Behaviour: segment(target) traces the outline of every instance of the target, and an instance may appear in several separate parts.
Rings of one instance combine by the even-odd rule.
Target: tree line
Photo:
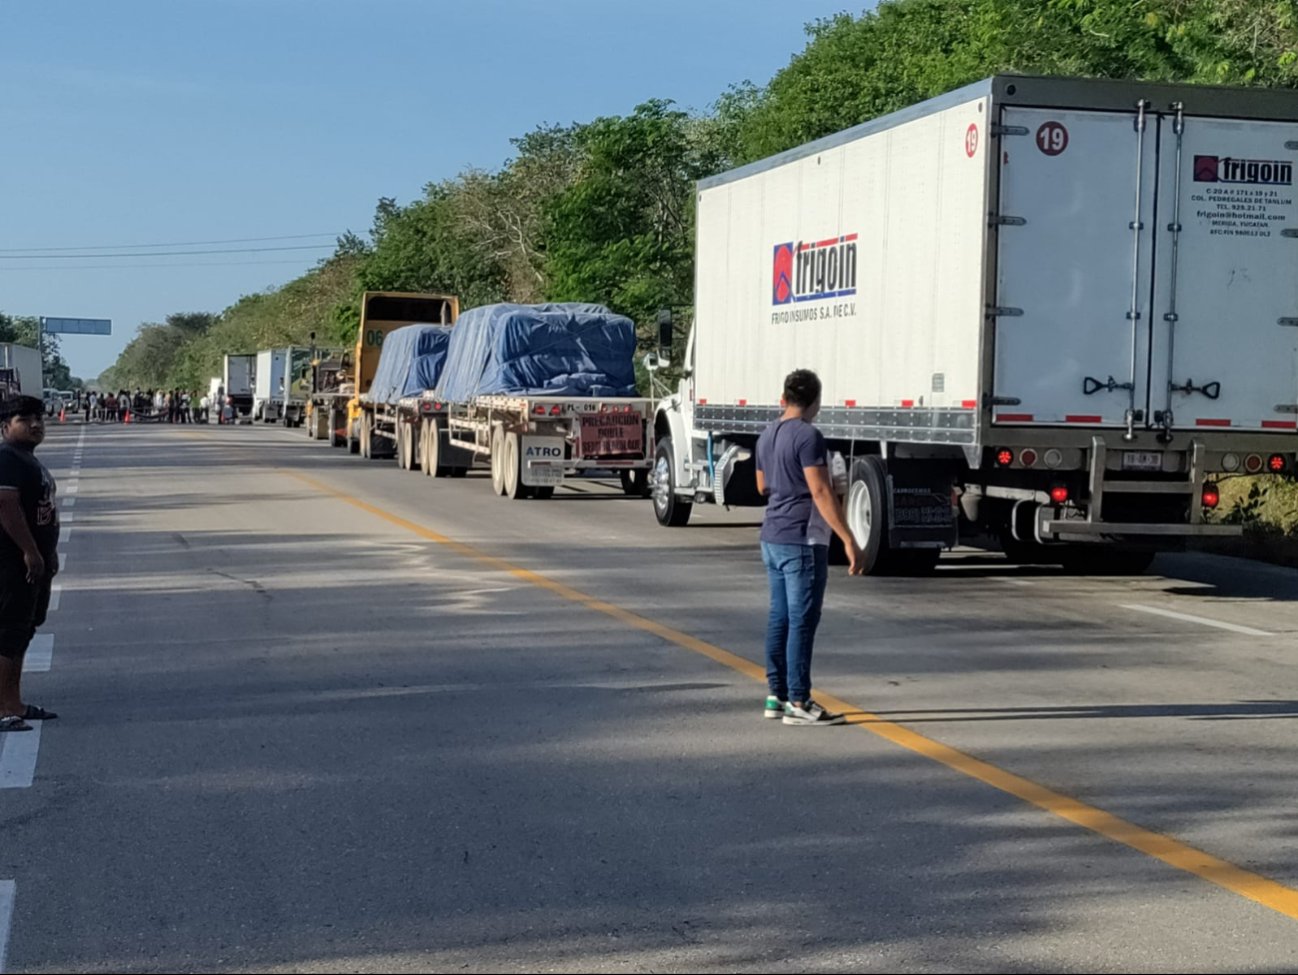
[[[420,197],[404,204],[386,196],[378,201],[369,232],[340,236],[334,255],[282,287],[243,297],[219,314],[185,313],[145,325],[101,379],[105,386],[202,388],[219,370],[221,354],[306,342],[313,331],[320,345],[354,341],[363,290],[431,291],[458,294],[463,308],[498,301],[578,300],[602,302],[634,319],[647,337],[660,308],[687,312],[692,304],[694,185],[698,179],[787,149],[996,73],[1004,72],[1298,88],[1298,2],[1294,0],[884,0],[862,15],[840,14],[808,23],[806,46],[764,85],[737,82],[704,111],[685,111],[666,99],[648,99],[628,114],[563,125],[542,125],[512,140],[513,155],[496,170],[472,169],[425,186]]]

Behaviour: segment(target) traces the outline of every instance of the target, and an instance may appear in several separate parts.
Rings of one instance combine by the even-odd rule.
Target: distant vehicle
[[[253,385],[256,363],[256,354],[228,354],[224,356],[223,375],[223,384],[226,398],[233,406],[236,414],[251,415],[254,401]]]

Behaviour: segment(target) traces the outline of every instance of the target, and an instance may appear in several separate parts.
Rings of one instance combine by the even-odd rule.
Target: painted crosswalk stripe
[[[6,971],[7,951],[12,920],[14,903],[16,892],[16,885],[14,880],[0,880],[0,975]]]
[[[76,497],[70,497],[59,503],[59,507],[61,510],[65,509],[69,509],[75,506],[77,499]]]
[[[79,488],[77,481],[73,480],[61,488],[62,492],[68,494],[76,494]]]
[[[60,524],[67,524],[73,521],[76,513],[68,512],[60,516]]]
[[[67,542],[72,530],[71,526],[66,526],[61,527],[59,539],[59,544],[63,544]]]
[[[47,672],[51,669],[54,640],[54,633],[38,633],[33,638],[24,659],[23,673]]]
[[[58,609],[61,601],[62,587],[62,583],[54,583],[51,587],[50,601],[48,607],[49,611],[54,611]]]
[[[30,788],[33,782],[37,759],[43,722],[35,721],[31,723],[32,730],[25,732],[6,732],[0,735],[0,789],[11,789]]]

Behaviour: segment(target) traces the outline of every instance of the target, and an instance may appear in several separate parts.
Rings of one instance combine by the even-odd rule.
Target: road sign
[[[42,317],[41,321],[43,331],[47,333],[100,335],[111,335],[111,320],[105,319],[91,319],[48,317]]]

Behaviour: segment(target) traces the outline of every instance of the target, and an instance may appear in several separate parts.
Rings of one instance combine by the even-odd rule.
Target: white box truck
[[[223,366],[223,381],[225,398],[234,408],[236,416],[243,415],[250,416],[253,408],[253,383],[257,357],[253,354],[225,354]]]
[[[1238,532],[1204,517],[1219,499],[1214,482],[1232,474],[1293,471],[1298,442],[1298,212],[1293,191],[1298,145],[1298,96],[1291,92],[1084,80],[999,76],[698,184],[695,318],[679,388],[656,412],[655,511],[661,525],[683,525],[694,503],[756,504],[753,448],[758,433],[778,415],[783,376],[795,368],[816,369],[824,383],[819,426],[848,471],[846,514],[871,572],[924,570],[963,537],[995,535],[1015,559],[1064,562],[1084,571],[1140,571],[1156,549],[1181,546],[1190,537]]]
[[[286,393],[285,387],[288,349],[259,350],[256,357],[254,392],[252,415],[254,419],[258,419],[268,423],[279,421],[284,408]]]
[[[44,389],[42,356],[39,349],[7,343],[0,343],[0,387],[7,395],[20,394],[42,398]]]

